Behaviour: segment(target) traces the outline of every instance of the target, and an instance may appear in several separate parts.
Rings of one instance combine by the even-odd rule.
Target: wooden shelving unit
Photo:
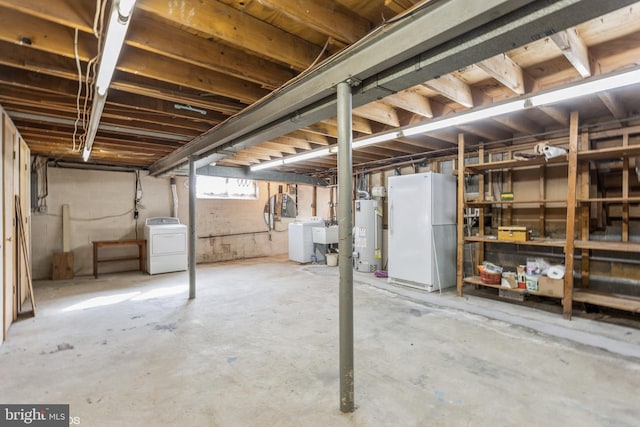
[[[464,283],[473,285],[497,289],[506,290],[514,293],[518,293],[528,295],[533,295],[551,297],[555,296],[546,294],[525,289],[515,288],[509,288],[498,285],[487,284],[482,282],[481,278],[478,276],[471,276],[463,278]],[[558,296],[554,298],[559,298]]]
[[[640,135],[640,128],[636,127],[601,132],[590,135],[586,132],[580,133],[578,126],[578,113],[571,113],[568,143],[568,155],[546,161],[543,157],[526,160],[513,160],[511,150],[507,152],[507,160],[491,161],[491,157],[485,162],[485,153],[482,147],[478,150],[479,163],[465,164],[464,136],[460,135],[458,139],[458,204],[461,208],[458,219],[458,275],[457,292],[461,297],[464,284],[502,289],[529,294],[537,294],[531,291],[503,288],[498,285],[485,285],[478,276],[464,277],[464,244],[476,244],[476,264],[484,261],[485,243],[556,248],[562,248],[565,255],[566,272],[574,272],[574,255],[581,254],[578,269],[581,274],[580,287],[574,287],[574,274],[565,274],[562,302],[564,317],[570,320],[574,301],[640,313],[640,297],[614,293],[604,293],[589,289],[590,263],[591,251],[640,253],[640,243],[629,241],[629,225],[630,211],[629,206],[640,203],[640,196],[629,196],[629,157],[640,156],[640,144],[631,145],[629,135]],[[513,218],[513,207],[540,208],[540,231],[544,235],[545,208],[566,208],[566,236],[578,236],[570,239],[535,238],[524,242],[502,241],[491,235],[484,235],[484,209],[491,208],[502,210],[503,225],[510,225]],[[509,201],[493,200],[494,195],[485,196],[485,183],[488,175],[490,189],[492,172],[502,171],[504,191],[512,191],[512,170],[535,168],[540,168],[540,198],[536,200],[517,200]],[[590,208],[594,203],[622,206],[622,231],[619,241],[590,239]],[[622,188],[611,196],[604,194],[591,195],[591,164],[596,161],[622,161]],[[563,200],[545,198],[544,181],[545,167],[567,164],[567,197]],[[467,208],[480,208],[478,235],[465,237],[464,217]],[[479,175],[479,192],[474,199],[467,200],[465,193],[465,177],[471,174]],[[606,145],[615,144],[614,137],[622,139],[619,145],[591,149],[591,141],[607,140]]]
[[[626,295],[606,293],[585,289],[575,289],[573,297],[573,301],[592,304],[611,308],[633,312],[640,313],[640,298],[638,298]]]
[[[511,245],[526,245],[533,246],[556,247],[564,248],[566,241],[563,239],[558,239],[536,238],[523,242],[519,242],[500,240],[497,239],[496,236],[490,236],[486,235],[484,236],[471,236],[465,237],[465,242],[470,243],[474,242],[479,243],[495,243]]]
[[[502,201],[480,201],[468,200],[465,202],[468,207],[491,206],[496,205],[538,205],[542,204],[549,205],[561,205],[566,207],[566,200],[544,200],[534,200]]]

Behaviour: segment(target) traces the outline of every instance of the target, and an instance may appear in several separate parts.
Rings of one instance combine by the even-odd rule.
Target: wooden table
[[[93,273],[95,278],[98,279],[98,263],[111,262],[117,262],[133,260],[139,260],[139,270],[146,273],[146,240],[140,240],[132,239],[130,240],[121,240],[99,241],[92,241],[93,247]],[[126,246],[131,246],[136,244],[138,247],[138,256],[128,256],[103,259],[99,259],[99,248],[103,247]]]

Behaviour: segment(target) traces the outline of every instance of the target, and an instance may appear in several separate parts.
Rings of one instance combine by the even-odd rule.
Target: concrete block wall
[[[197,233],[196,255],[198,263],[288,254],[288,232],[285,224],[281,227],[284,231],[269,231],[263,215],[269,192],[267,182],[258,182],[258,200],[197,199],[196,209]],[[179,176],[176,180],[179,202],[178,215],[182,223],[188,223],[188,178]],[[313,190],[311,186],[297,185],[298,201],[298,217],[309,217],[312,212]],[[283,185],[283,192],[289,194],[295,199],[293,185],[271,182],[271,195],[277,194],[279,185]],[[318,188],[318,197],[319,203],[328,205],[328,190]],[[318,209],[318,216],[328,216],[321,213]]]
[[[47,279],[51,278],[52,254],[62,251],[62,204],[70,205],[71,248],[74,253],[74,275],[92,275],[92,240],[107,240],[131,239],[136,237],[136,225],[133,215],[135,184],[134,173],[94,171],[56,168],[49,168],[48,173],[49,184],[48,213],[32,213],[33,279]],[[288,231],[268,233],[263,214],[264,207],[267,200],[267,182],[259,182],[259,199],[252,200],[198,199],[197,204],[197,263],[287,254],[288,250]],[[152,178],[145,171],[141,175],[143,195],[138,223],[138,238],[144,238],[144,222],[147,217],[172,216],[172,199],[169,178]],[[297,185],[298,217],[312,216],[313,186]],[[188,178],[176,177],[179,203],[178,215],[182,223],[188,224]],[[317,188],[317,215],[329,219],[329,189]],[[136,261],[125,264],[100,264],[100,272],[119,271],[136,268]],[[101,248],[104,256],[108,257],[135,253],[136,247],[126,248]],[[293,185],[271,183],[271,195],[276,194],[280,185],[295,198]]]
[[[133,214],[135,186],[135,177],[134,173],[79,170],[75,169],[48,168],[49,194],[47,198],[47,213],[32,213],[32,266],[34,279],[47,279],[51,277],[52,254],[62,251],[62,205],[66,204],[70,206],[70,222],[71,248],[74,253],[74,275],[92,275],[92,240],[105,240],[131,239],[136,237],[136,225]],[[140,177],[143,191],[142,206],[138,222],[138,237],[143,239],[145,218],[161,216],[171,216],[171,192],[168,178],[153,178],[143,172]],[[102,264],[99,271],[120,270],[128,266]],[[133,248],[119,248],[122,251],[137,250]],[[130,268],[135,268],[135,261]]]

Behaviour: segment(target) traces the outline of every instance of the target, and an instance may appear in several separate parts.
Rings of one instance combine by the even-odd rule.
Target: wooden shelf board
[[[598,149],[594,149],[577,153],[579,160],[592,160],[613,159],[621,157],[630,156],[635,156],[640,155],[640,145],[632,145],[630,146],[625,146],[611,147]]]
[[[535,238],[535,239],[522,242],[515,242],[511,241],[499,240],[494,236],[469,236],[465,238],[465,242],[497,243],[511,244],[524,245],[539,246],[556,247],[565,247],[566,241],[562,239],[551,239]]]
[[[566,200],[539,200],[521,201],[517,200],[511,201],[474,201],[470,200],[465,202],[466,205],[473,206],[479,206],[502,205],[527,204],[537,205],[544,204],[549,204],[553,203],[564,204],[566,207]]]
[[[516,288],[516,289],[504,287],[500,285],[496,285],[488,284],[483,283],[479,276],[471,276],[463,279],[464,283],[476,285],[493,288],[498,289],[503,289],[515,292],[522,293],[526,293],[527,291],[526,289],[522,289]]]
[[[582,203],[597,202],[622,203],[627,202],[632,203],[636,203],[640,202],[640,196],[636,196],[632,197],[626,197],[628,198],[619,197],[595,198],[582,199],[578,199],[578,202]]]
[[[601,306],[622,310],[633,312],[640,313],[640,298],[638,297],[628,296],[595,291],[591,290],[586,290],[574,289],[573,296],[573,301],[588,303]]]
[[[575,240],[575,248],[582,249],[587,249],[602,250],[624,252],[629,252],[640,253],[640,243],[632,242],[610,241],[593,241]]]
[[[138,261],[140,260],[140,257],[136,255],[137,256],[127,256],[110,258],[97,260],[98,263],[114,262],[133,261],[133,260]]]
[[[515,293],[519,293],[529,295],[545,296],[548,297],[561,298],[559,297],[545,294],[525,289],[517,288],[509,288],[498,285],[494,285],[488,284],[483,283],[479,276],[470,276],[472,277],[467,277],[463,279],[463,283],[493,288],[507,290]]]
[[[564,156],[551,159],[547,161],[544,156],[539,157],[526,160],[507,160],[464,165],[465,169],[474,172],[492,170],[518,168],[523,168],[544,165],[558,164],[567,163],[567,159]]]

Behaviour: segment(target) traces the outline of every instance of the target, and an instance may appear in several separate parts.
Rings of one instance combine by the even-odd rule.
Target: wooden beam
[[[561,125],[567,127],[569,126],[569,113],[564,108],[556,106],[542,106],[537,108]]]
[[[622,187],[621,191],[623,200],[622,207],[622,222],[621,239],[624,243],[629,241],[629,204],[628,200],[629,196],[629,157],[625,155],[623,159],[622,176]],[[623,140],[622,145],[625,147],[629,145],[629,134],[625,133],[623,136]]]
[[[204,2],[197,0],[182,0],[178,3],[164,0],[138,0],[135,7],[181,26],[197,31],[256,55],[267,57],[285,64],[290,64],[295,70],[303,70],[313,63],[321,53],[321,47],[315,45],[250,15],[218,1]]]
[[[121,53],[118,62],[117,69],[121,71],[199,90],[208,93],[219,95],[238,100],[246,104],[250,104],[270,93],[256,84],[190,64],[185,63],[134,48],[129,47]]]
[[[328,2],[320,2],[308,0],[258,0],[259,3],[278,12],[283,13],[293,20],[328,36],[347,44],[350,44],[360,39],[370,31],[370,23],[365,19],[357,15],[343,13],[337,9],[335,4]]]
[[[457,178],[457,244],[457,271],[456,276],[457,294],[460,298],[463,293],[464,263],[464,213],[465,209],[464,194],[465,169],[464,160],[464,156],[465,150],[464,145],[464,134],[460,133],[458,137],[458,146],[457,169],[458,173]]]
[[[0,0],[0,5],[28,15],[53,22],[70,27],[79,29],[88,33],[92,32],[93,23],[95,11],[95,2],[78,1],[70,2],[62,0],[50,0],[46,1],[38,0]]]
[[[275,89],[294,77],[295,73],[290,69],[256,56],[249,55],[244,51],[223,44],[216,41],[196,36],[188,32],[175,28],[168,29],[166,24],[151,19],[141,10],[141,14],[136,14],[127,34],[126,44],[134,47],[167,57],[255,83],[270,89]]]
[[[310,143],[305,140],[300,139],[291,137],[287,135],[271,139],[270,142],[274,142],[286,145],[305,150],[309,150],[312,148]]]
[[[509,114],[509,115],[496,116],[491,118],[494,121],[499,123],[508,128],[527,135],[532,135],[541,134],[545,131],[543,127],[526,118],[526,116],[524,115]]]
[[[373,132],[371,125],[368,119],[355,114],[353,114],[352,119],[352,125],[353,131],[368,134],[372,134]],[[337,122],[335,117],[321,122],[326,130],[332,132],[336,132],[327,135],[337,138]],[[319,129],[317,124],[308,127],[309,130],[315,129]]]
[[[600,99],[611,113],[617,120],[625,119],[628,115],[625,107],[609,92],[599,92],[598,95]]]
[[[20,44],[24,37],[30,40],[29,48],[57,54],[74,59],[74,32],[68,28],[58,24],[11,10],[4,9],[0,15],[0,39],[11,43]],[[92,35],[80,32],[78,38],[78,56],[84,63],[97,54],[97,39]]]
[[[515,63],[510,57],[505,54],[501,54],[475,64],[481,69],[487,73],[491,77],[498,81],[518,95],[521,95],[525,93],[523,70],[520,66]]]
[[[235,114],[243,109],[245,105],[239,102],[223,98],[198,96],[187,89],[167,83],[155,82],[154,86],[141,82],[145,77],[129,75],[129,79],[121,79],[110,84],[109,99],[113,98],[113,91],[117,90],[125,93],[141,95],[147,97],[195,107],[207,110],[209,115],[210,112],[218,112],[227,116]]]
[[[458,125],[457,128],[462,131],[468,134],[476,135],[489,141],[494,141],[507,140],[513,138],[513,133],[498,128],[494,125],[492,126],[487,123],[478,122],[480,123],[469,124],[467,125]]]
[[[578,112],[572,112],[570,116],[569,143],[569,153],[567,201],[566,235],[565,252],[565,270],[563,300],[562,299],[563,311],[563,315],[565,319],[570,319],[572,314],[574,257],[575,243],[576,193],[577,171],[577,154],[579,134],[578,121]]]
[[[425,86],[439,93],[449,99],[457,103],[469,108],[474,106],[471,90],[468,85],[458,78],[451,74],[447,74],[424,83]]]
[[[397,108],[400,108],[426,118],[433,118],[433,113],[428,98],[424,97],[414,90],[408,89],[383,98],[383,101]]]
[[[564,55],[583,78],[591,76],[591,69],[589,59],[588,48],[577,32],[576,28],[570,28],[551,35],[551,38],[560,49]]]
[[[204,132],[211,127],[206,124],[199,124],[175,118],[153,116],[149,117],[137,112],[129,110],[121,113],[116,113],[108,108],[103,111],[101,124],[119,126],[125,128],[148,130],[187,136],[192,138]],[[17,105],[10,102],[3,105],[7,111],[21,112],[38,116],[53,117],[75,121],[77,117],[77,112],[74,105],[51,107],[40,107]]]
[[[583,161],[578,165],[579,183],[579,199],[588,199],[590,192],[590,165],[588,161]],[[590,238],[590,204],[583,204],[580,208],[580,213],[579,222],[580,226],[579,237],[580,241],[588,241]],[[581,279],[580,284],[583,289],[589,287],[590,273],[590,248],[583,248],[581,251]],[[580,142],[579,151],[588,151],[590,147],[589,131],[583,131],[580,136]]]
[[[300,130],[289,133],[288,136],[309,142],[313,144],[325,146],[330,145],[328,144],[333,143],[336,141],[330,141],[328,137],[315,133],[303,130]]]
[[[273,149],[285,153],[292,154],[296,154],[297,150],[293,147],[289,145],[281,144],[274,142],[264,142],[256,146],[261,147]]]
[[[397,113],[394,108],[390,105],[380,101],[375,101],[373,102],[353,109],[353,114],[357,116],[393,127],[400,127],[400,122]]]

